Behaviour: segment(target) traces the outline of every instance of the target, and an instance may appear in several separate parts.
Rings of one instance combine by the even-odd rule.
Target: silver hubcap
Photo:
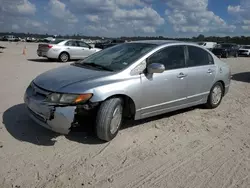
[[[62,54],[61,56],[61,60],[64,62],[68,60],[68,55],[66,54]]]
[[[217,105],[220,101],[222,97],[222,90],[220,86],[215,86],[212,92],[212,103],[215,105]]]
[[[112,118],[110,128],[110,132],[113,134],[117,131],[121,123],[122,117],[122,108],[120,104],[119,106],[117,106],[113,113],[113,117]]]

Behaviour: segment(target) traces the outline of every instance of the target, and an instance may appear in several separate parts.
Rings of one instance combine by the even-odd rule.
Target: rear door
[[[187,89],[188,95],[187,99],[188,103],[198,102],[207,97],[213,84],[215,77],[216,71],[216,67],[214,63],[213,57],[205,50],[201,48],[194,46],[190,46],[192,45],[186,47],[187,53],[187,75],[188,73],[187,80]]]
[[[70,54],[70,58],[73,59],[79,59],[79,55],[81,50],[77,45],[77,42],[74,40],[70,40],[65,43],[66,51]]]

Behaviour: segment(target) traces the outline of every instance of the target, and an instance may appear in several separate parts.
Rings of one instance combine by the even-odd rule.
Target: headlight
[[[51,102],[58,102],[60,100],[61,96],[62,95],[55,93],[53,93],[48,96],[48,100]]]
[[[53,93],[51,94],[47,97],[47,101],[52,103],[67,104],[76,104],[85,102],[91,98],[92,96],[93,95],[89,93],[87,94],[65,94]]]

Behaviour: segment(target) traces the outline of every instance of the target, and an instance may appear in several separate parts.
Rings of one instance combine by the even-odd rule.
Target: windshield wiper
[[[101,65],[93,63],[81,63],[82,66],[86,65],[89,66],[104,70],[109,71],[113,71],[111,72],[115,71],[111,69]]]

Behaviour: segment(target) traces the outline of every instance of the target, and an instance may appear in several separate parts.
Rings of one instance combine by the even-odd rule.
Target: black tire
[[[68,62],[70,59],[70,57],[68,53],[66,52],[62,52],[59,56],[59,61],[62,62]]]
[[[227,58],[229,57],[229,55],[227,51],[224,57]]]
[[[205,104],[206,108],[211,109],[217,108],[220,104],[222,100],[224,93],[224,88],[221,82],[218,82],[214,84],[210,91],[210,93],[207,100],[207,103]],[[217,101],[219,102],[215,104],[214,102],[213,104],[213,92],[215,88],[216,87],[220,87],[221,91],[221,96],[219,101]]]
[[[121,125],[122,123],[123,103],[123,100],[120,98],[110,98],[102,103],[99,108],[97,112],[96,123],[96,133],[98,138],[105,141],[109,141],[113,139],[118,133]],[[115,111],[118,109],[116,108],[120,108],[121,110],[120,115],[121,113],[121,119],[117,126],[116,125],[117,130],[114,131],[116,132],[112,132],[112,125],[111,125]]]

